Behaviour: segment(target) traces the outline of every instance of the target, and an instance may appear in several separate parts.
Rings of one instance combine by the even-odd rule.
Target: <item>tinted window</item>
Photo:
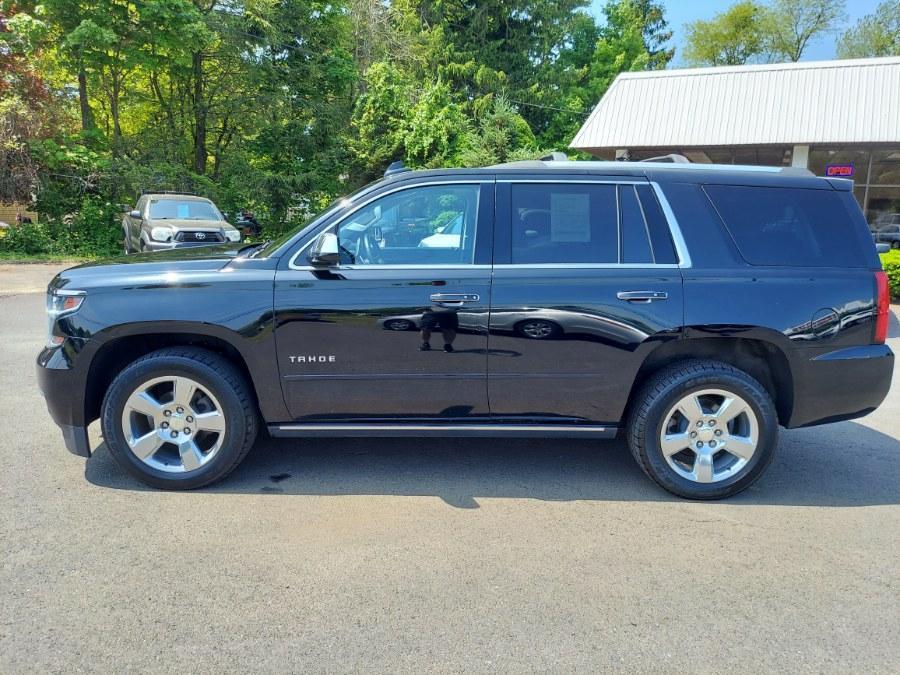
[[[512,224],[512,263],[618,263],[618,228],[616,202],[616,185],[566,184],[517,184],[511,186]]]
[[[817,267],[838,266],[865,267],[868,261],[853,230],[850,217],[836,192],[825,190],[707,185],[704,189],[720,215],[744,259],[751,264]]]
[[[654,259],[657,264],[672,264],[678,262],[668,223],[660,206],[655,194],[649,185],[636,185],[635,189],[638,194],[652,244]]]
[[[621,261],[625,263],[653,263],[654,259],[646,224],[634,187],[630,185],[619,185],[619,205],[621,217]]]
[[[478,209],[479,185],[462,185],[423,186],[392,193],[376,200],[357,211],[339,224],[338,231],[342,263],[359,265],[396,264],[440,264],[473,263],[475,232]]]

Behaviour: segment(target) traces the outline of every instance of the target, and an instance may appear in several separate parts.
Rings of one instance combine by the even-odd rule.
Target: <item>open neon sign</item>
[[[851,162],[850,164],[828,164],[825,168],[825,177],[834,177],[849,178],[854,175],[854,166]]]

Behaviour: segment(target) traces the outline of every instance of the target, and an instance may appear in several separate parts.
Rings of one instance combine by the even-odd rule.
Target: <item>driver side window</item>
[[[469,264],[473,262],[476,223],[478,211],[479,184],[453,184],[447,185],[421,186],[395,192],[375,200],[354,213],[339,224],[337,233],[340,246],[341,263],[352,265],[388,265]]]

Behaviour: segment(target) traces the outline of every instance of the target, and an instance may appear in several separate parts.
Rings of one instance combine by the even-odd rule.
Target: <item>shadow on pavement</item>
[[[479,508],[478,498],[526,498],[551,501],[589,500],[604,501],[682,501],[659,488],[639,470],[622,441],[482,439],[340,439],[274,440],[263,436],[240,467],[223,482],[200,491],[219,494],[436,496],[455,508]],[[782,431],[777,457],[758,483],[743,493],[724,502],[731,505],[777,505],[856,506],[896,504],[900,501],[900,441],[852,421],[813,429]],[[85,476],[93,485],[126,490],[151,490],[121,470],[103,444],[86,463]]]

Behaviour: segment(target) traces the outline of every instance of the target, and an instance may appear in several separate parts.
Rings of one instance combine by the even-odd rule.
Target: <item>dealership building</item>
[[[854,179],[854,192],[871,226],[889,222],[893,214],[900,214],[900,57],[622,73],[617,77],[569,146],[602,158],[639,160],[667,154],[682,154],[692,162],[803,167],[820,174]]]

